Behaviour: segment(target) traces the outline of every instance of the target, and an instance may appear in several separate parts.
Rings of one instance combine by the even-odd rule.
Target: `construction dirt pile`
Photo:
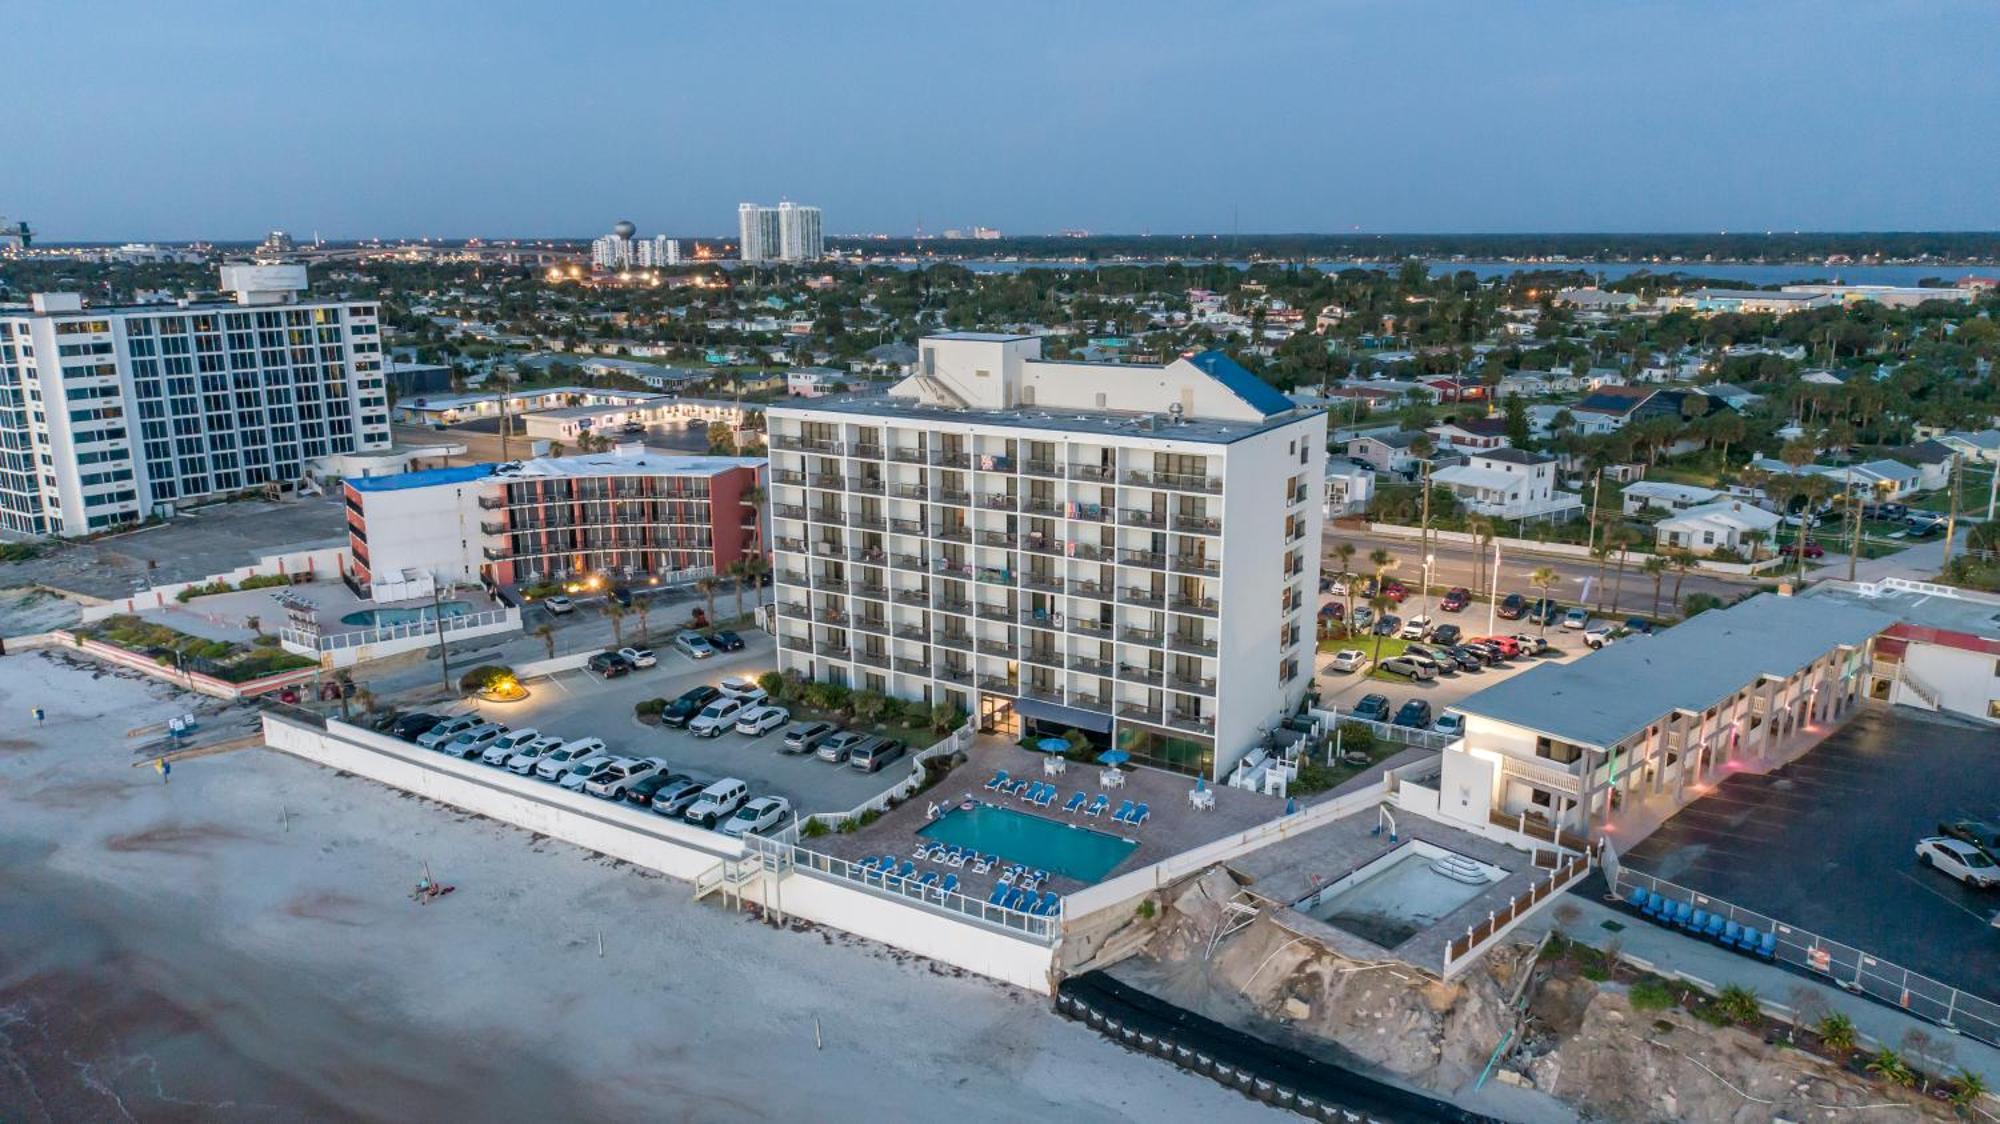
[[[1556,1049],[1524,1064],[1532,1083],[1591,1117],[1622,1121],[1767,1123],[1774,1120],[1902,1121],[1957,1118],[1949,1106],[1913,1091],[1886,1088],[1804,1051],[1789,1049],[1734,1027],[1715,1027],[1678,1010],[1635,1012],[1624,995],[1579,980],[1561,981],[1566,991],[1590,990],[1580,1022]],[[1537,994],[1530,1010],[1541,1014],[1543,996]]]
[[[1733,1027],[1715,1027],[1678,1008],[1635,1013],[1621,985],[1596,983],[1536,961],[1538,946],[1515,944],[1495,949],[1457,980],[1446,983],[1394,960],[1371,961],[1340,954],[1282,924],[1286,911],[1244,909],[1238,886],[1225,870],[1215,869],[1165,892],[1154,916],[1138,922],[1152,930],[1143,955],[1118,966],[1113,973],[1167,1001],[1292,1048],[1490,1110],[1495,1092],[1535,1098],[1580,1118],[1623,1121],[1952,1120],[1950,1106],[1908,1090],[1891,1090],[1811,1054]],[[1483,1072],[1485,1094],[1474,1093]]]

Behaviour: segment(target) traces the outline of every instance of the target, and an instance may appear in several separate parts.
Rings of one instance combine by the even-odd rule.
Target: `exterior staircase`
[[[1897,679],[1933,710],[1942,710],[1940,696],[1936,690],[1909,669],[1907,662],[1898,663]]]

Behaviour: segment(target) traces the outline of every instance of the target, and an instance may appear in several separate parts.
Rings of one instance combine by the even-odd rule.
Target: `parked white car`
[[[549,613],[561,615],[570,613],[574,611],[574,605],[569,597],[561,595],[554,595],[544,600],[543,604]]]
[[[1594,650],[1598,650],[1613,642],[1615,638],[1613,627],[1606,622],[1596,622],[1583,629],[1583,636],[1587,646]]]
[[[1983,889],[2000,885],[2000,865],[1977,848],[1963,841],[1943,836],[1934,836],[1921,839],[1916,846],[1916,855],[1921,864],[1935,869],[1965,884]]]
[[[725,677],[716,685],[723,695],[743,702],[747,705],[757,705],[767,701],[768,696],[753,677],[732,675]]]
[[[734,812],[748,798],[747,783],[737,778],[725,778],[711,783],[683,815],[687,821],[701,827],[713,827]]]
[[[783,824],[790,818],[791,812],[788,802],[783,798],[772,796],[763,796],[751,800],[744,804],[723,824],[721,830],[724,835],[735,837],[758,832]]]
[[[625,647],[618,650],[618,655],[634,668],[650,668],[657,665],[657,656],[651,649],[632,647]]]
[[[1567,610],[1561,619],[1560,627],[1567,630],[1580,630],[1586,628],[1590,622],[1590,615],[1587,609],[1579,607]]]
[[[540,735],[535,728],[524,728],[511,731],[495,740],[481,755],[480,759],[482,763],[495,766],[503,766],[517,753],[535,740]]]
[[[536,765],[543,757],[565,744],[565,739],[555,735],[543,735],[530,742],[508,759],[505,766],[512,772],[523,775],[532,774]]]
[[[620,759],[585,782],[584,791],[590,795],[609,799],[622,800],[627,790],[641,780],[659,771],[661,763],[654,759],[628,759]]]
[[[567,742],[542,757],[535,766],[535,776],[542,780],[557,781],[568,771],[586,759],[602,753],[606,748],[605,743],[598,738],[583,738]]]
[[[712,702],[690,721],[687,728],[690,733],[699,737],[715,737],[733,725],[746,706],[744,702],[736,698],[724,697]]]
[[[1433,623],[1432,618],[1421,614],[1408,619],[1402,627],[1399,634],[1400,638],[1408,640],[1421,640],[1427,635]]]
[[[495,723],[484,723],[464,731],[448,742],[438,747],[441,752],[464,759],[478,758],[491,743],[508,732],[508,727]]]
[[[623,759],[611,754],[596,754],[583,759],[562,775],[558,782],[561,787],[570,791],[582,792],[586,784],[597,776],[597,774]]]
[[[1357,649],[1346,649],[1337,651],[1327,667],[1327,671],[1339,673],[1351,673],[1362,669],[1368,664],[1368,656],[1364,651]]]
[[[735,725],[736,732],[752,737],[758,737],[790,722],[790,713],[786,708],[772,705],[760,705],[747,708],[738,715]]]

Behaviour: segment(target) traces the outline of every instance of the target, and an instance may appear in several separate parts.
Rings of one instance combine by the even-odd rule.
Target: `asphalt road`
[[[1534,570],[1547,565],[1562,579],[1552,588],[1551,597],[1566,605],[1578,604],[1588,580],[1593,608],[1597,603],[1597,567],[1594,562],[1558,556],[1503,552],[1499,580],[1500,595],[1517,592],[1531,599],[1541,596],[1529,579]],[[1380,546],[1400,561],[1392,573],[1412,589],[1413,597],[1404,607],[1419,603],[1413,592],[1423,577],[1418,540],[1328,525],[1323,535],[1323,566],[1331,573],[1339,564],[1330,551],[1341,542],[1353,544],[1358,551],[1351,565],[1363,573],[1371,572],[1367,556]],[[1479,549],[1473,546],[1443,542],[1433,544],[1432,584],[1437,595],[1454,586],[1466,586],[1481,600],[1486,591],[1477,587]],[[1653,606],[1653,582],[1638,569],[1640,558],[1629,561],[1615,607],[1610,604],[1611,589],[1603,591],[1606,617],[1626,613],[1650,613]],[[1681,596],[1704,592],[1729,600],[1750,588],[1744,583],[1692,572],[1682,581]],[[1662,610],[1670,609],[1675,577],[1671,572],[1663,583]],[[1616,561],[1605,568],[1604,583],[1615,586]]]

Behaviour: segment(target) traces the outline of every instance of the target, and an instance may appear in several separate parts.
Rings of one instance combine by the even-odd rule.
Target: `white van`
[[[734,778],[724,778],[709,785],[684,815],[687,822],[703,827],[712,827],[735,811],[748,798],[747,782]]]

